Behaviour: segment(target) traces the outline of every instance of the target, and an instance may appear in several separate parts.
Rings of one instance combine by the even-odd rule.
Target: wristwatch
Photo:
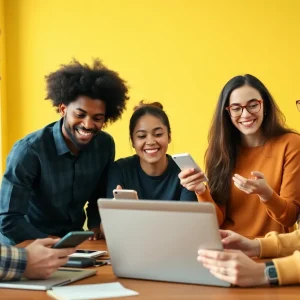
[[[276,268],[273,262],[271,261],[269,261],[265,263],[265,269],[264,273],[268,280],[270,285],[273,286],[278,286],[279,284],[279,282]]]

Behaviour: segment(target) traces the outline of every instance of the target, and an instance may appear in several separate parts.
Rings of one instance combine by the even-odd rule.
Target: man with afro
[[[97,207],[97,199],[106,195],[107,171],[114,160],[115,152],[115,147],[113,139],[110,135],[102,131],[103,126],[119,119],[126,107],[126,103],[128,99],[128,88],[126,82],[120,78],[118,74],[104,66],[99,59],[95,59],[92,66],[79,63],[76,59],[67,65],[63,65],[56,71],[46,76],[47,90],[47,99],[51,100],[53,105],[61,115],[60,120],[26,136],[15,144],[8,157],[6,170],[3,177],[0,195],[0,244],[13,245],[23,241],[52,236],[61,237],[71,231],[82,230],[87,215],[87,227],[95,233],[93,239],[101,239],[100,219]],[[88,201],[88,205],[85,213],[84,207]]]

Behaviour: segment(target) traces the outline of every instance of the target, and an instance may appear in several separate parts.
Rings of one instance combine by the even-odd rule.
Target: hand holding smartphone
[[[94,232],[92,231],[72,231],[74,232],[70,232],[63,237],[56,243],[51,247],[56,249],[63,248],[72,248],[77,246],[89,238],[89,237],[94,235]]]
[[[122,199],[129,200],[138,200],[138,196],[136,191],[134,190],[118,189],[114,189],[113,191],[114,199],[118,200]]]
[[[191,169],[192,168],[199,172],[203,172],[202,170],[194,160],[190,154],[188,153],[183,153],[181,154],[176,154],[172,155],[172,158],[174,161],[182,171],[187,169]],[[208,179],[206,175],[204,173],[205,181],[208,182]]]

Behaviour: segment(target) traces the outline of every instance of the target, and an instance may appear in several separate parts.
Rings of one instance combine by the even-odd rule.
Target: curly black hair
[[[119,77],[118,73],[109,69],[105,66],[103,64],[100,59],[96,58],[91,66],[79,63],[75,58],[67,65],[63,65],[56,71],[45,76],[47,87],[47,94],[45,100],[50,99],[55,107],[59,110],[59,105],[63,104],[67,105],[76,100],[80,96],[86,96],[95,99],[99,99],[105,102],[106,106],[106,121],[112,123],[119,119],[126,108],[126,102],[129,98],[128,95],[128,87],[125,81]]]

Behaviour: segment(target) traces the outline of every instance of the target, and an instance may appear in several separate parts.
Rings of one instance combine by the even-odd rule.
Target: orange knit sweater
[[[277,257],[286,256],[288,257],[273,259],[277,272],[280,285],[284,285],[291,284],[300,283],[300,229],[291,233],[285,234],[279,234],[276,232],[271,232],[267,234],[265,238],[259,239],[261,247],[260,257]]]
[[[298,217],[300,205],[300,135],[289,133],[272,139],[262,146],[250,148],[241,147],[237,159],[236,167],[233,173],[249,178],[252,171],[258,171],[263,173],[267,182],[274,191],[272,197],[266,202],[262,202],[256,194],[246,194],[235,187],[232,180],[229,202],[224,206],[216,205],[210,194],[208,189],[202,194],[197,196],[199,202],[211,202],[215,205],[220,228],[232,230],[246,236],[263,236],[270,231],[275,231],[282,233],[292,231],[293,227]]]

